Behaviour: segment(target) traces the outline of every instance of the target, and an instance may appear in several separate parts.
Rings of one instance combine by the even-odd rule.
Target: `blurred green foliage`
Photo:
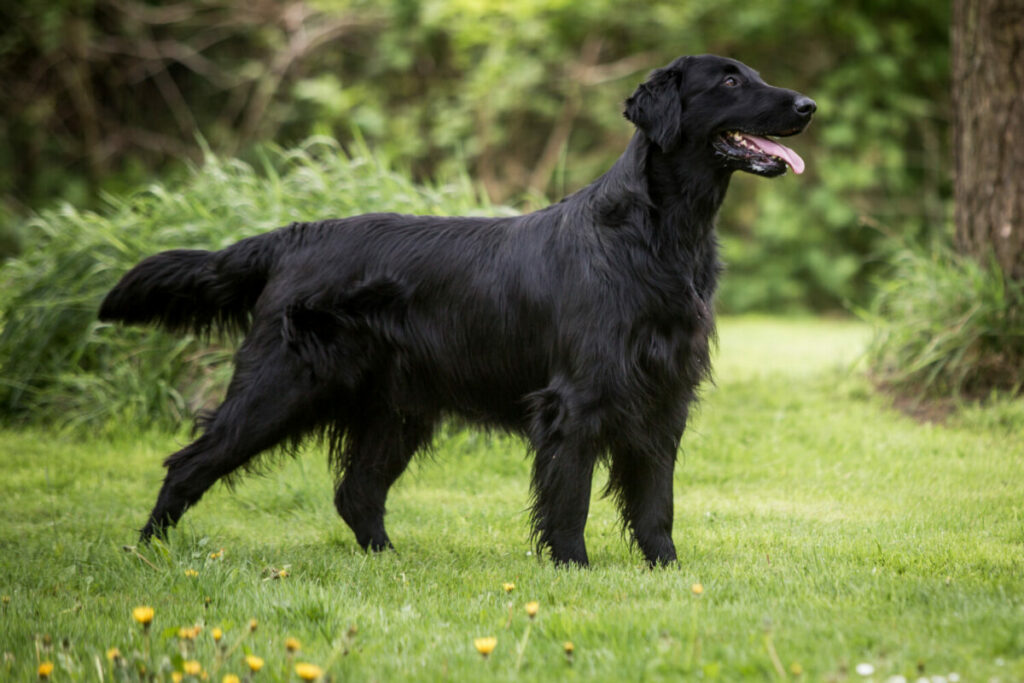
[[[729,272],[719,299],[724,310],[830,309],[867,300],[872,273],[891,251],[889,235],[913,238],[947,221],[950,188],[948,130],[948,4],[920,0],[682,0],[624,3],[617,0],[311,0],[305,3],[243,3],[238,0],[199,0],[168,5],[137,0],[37,0],[0,9],[5,26],[0,49],[0,182],[9,216],[59,197],[89,207],[103,188],[121,191],[157,172],[173,172],[180,159],[199,159],[199,136],[222,154],[244,153],[254,141],[270,139],[289,146],[313,134],[332,135],[347,144],[358,129],[378,154],[408,169],[416,179],[444,178],[466,167],[493,200],[530,208],[585,184],[609,167],[632,133],[620,105],[649,70],[681,54],[713,52],[738,58],[759,70],[768,82],[802,91],[818,100],[817,121],[792,144],[809,162],[806,175],[772,182],[738,176],[719,225]]]

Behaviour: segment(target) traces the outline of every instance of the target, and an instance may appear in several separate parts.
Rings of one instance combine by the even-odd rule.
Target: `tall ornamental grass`
[[[190,337],[175,337],[155,330],[117,327],[98,322],[95,313],[104,295],[129,268],[149,254],[171,248],[220,249],[238,240],[288,223],[380,211],[426,214],[475,214],[496,212],[465,176],[435,187],[418,186],[380,161],[373,159],[362,145],[350,156],[329,140],[315,138],[296,149],[264,148],[255,153],[255,164],[207,155],[203,166],[191,169],[187,178],[177,185],[154,184],[127,197],[106,197],[107,208],[99,213],[81,211],[66,205],[34,215],[22,229],[27,241],[21,256],[0,266],[0,420],[100,427],[115,418],[169,426],[218,398],[230,370],[231,339],[200,343]]]
[[[929,249],[907,248],[897,254],[892,276],[880,284],[876,297],[866,317],[874,323],[876,332],[869,349],[869,359],[877,380],[897,393],[919,399],[951,398],[958,399],[984,398],[994,391],[1018,393],[1024,388],[1024,282],[1007,279],[995,264],[983,264],[970,257],[956,253],[947,245],[936,245]]]

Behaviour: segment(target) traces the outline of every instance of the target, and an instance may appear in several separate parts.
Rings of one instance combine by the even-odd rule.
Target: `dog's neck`
[[[663,229],[677,230],[683,238],[700,239],[707,237],[714,228],[717,215],[728,188],[731,172],[709,166],[705,152],[685,146],[667,153],[648,141],[644,169],[649,194]],[[641,133],[634,137],[647,137]]]
[[[717,257],[718,245],[714,228],[717,212],[724,198],[731,174],[709,166],[697,149],[671,155],[665,154],[642,133],[638,132],[612,168],[592,184],[553,206],[552,210],[584,210],[591,214],[594,226],[608,238],[607,244],[625,259],[641,259],[649,272],[659,271],[665,276],[660,282],[670,282],[697,294],[705,311],[710,311],[721,267]],[[689,301],[670,287],[668,291],[675,302]]]
[[[638,130],[633,137],[627,148],[610,170],[591,186],[608,201],[641,208],[646,213],[645,220],[629,222],[633,225],[641,225],[653,232],[644,238],[661,247],[680,246],[686,248],[701,245],[714,238],[715,219],[728,188],[731,172],[709,166],[702,151],[685,147],[667,154]]]

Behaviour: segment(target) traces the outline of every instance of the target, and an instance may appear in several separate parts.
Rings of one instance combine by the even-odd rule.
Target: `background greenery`
[[[820,104],[816,123],[793,144],[809,162],[806,175],[770,183],[738,176],[720,223],[730,271],[719,300],[724,310],[826,310],[867,301],[872,276],[893,249],[889,235],[912,239],[946,229],[949,197],[948,102],[948,4],[919,0],[696,0],[626,4],[615,0],[322,0],[286,4],[207,0],[167,5],[136,0],[50,0],[3,5],[0,56],[0,181],[7,216],[0,251],[11,252],[16,234],[27,252],[36,248],[36,223],[13,227],[24,212],[63,198],[82,208],[102,208],[101,189],[124,192],[158,172],[177,177],[181,159],[202,160],[200,137],[219,155],[250,157],[252,143],[270,140],[289,147],[316,133],[333,136],[348,146],[358,130],[376,154],[420,181],[437,182],[468,171],[494,201],[527,209],[581,186],[606,169],[628,140],[632,128],[620,116],[621,104],[647,72],[681,54],[712,52],[733,56],[755,66],[769,82],[804,91]],[[308,204],[300,217],[324,217],[336,206]]]

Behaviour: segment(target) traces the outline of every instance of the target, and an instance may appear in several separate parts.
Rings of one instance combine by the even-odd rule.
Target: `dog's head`
[[[798,92],[767,85],[753,69],[735,60],[711,55],[679,57],[666,67],[655,70],[627,101],[624,115],[664,152],[669,153],[684,149],[690,154],[706,156],[707,162],[729,170],[739,170],[770,177],[783,174],[788,166],[796,173],[803,173],[804,161],[792,150],[769,138],[795,135],[806,127],[816,109],[816,102]]]

